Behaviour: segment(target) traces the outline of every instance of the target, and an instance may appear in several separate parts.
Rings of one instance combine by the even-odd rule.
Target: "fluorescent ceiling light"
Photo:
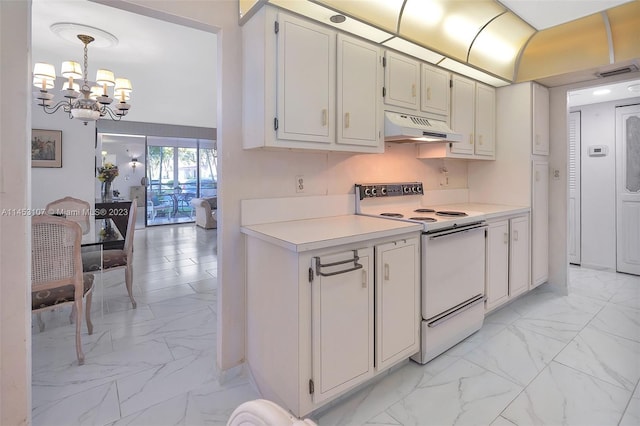
[[[383,43],[383,45],[426,61],[430,63],[435,64],[444,59],[444,56],[411,42],[398,37],[395,37]]]
[[[495,87],[502,87],[510,84],[510,82],[498,78],[456,61],[449,58],[446,58],[437,65],[457,73],[485,83]]]

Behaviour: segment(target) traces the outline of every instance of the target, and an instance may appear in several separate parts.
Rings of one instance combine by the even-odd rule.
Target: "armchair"
[[[213,197],[209,198],[194,198],[191,200],[191,204],[195,210],[196,216],[195,222],[197,226],[207,229],[212,229],[217,228],[217,197]]]

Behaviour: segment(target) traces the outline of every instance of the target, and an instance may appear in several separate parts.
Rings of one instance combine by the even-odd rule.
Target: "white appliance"
[[[419,182],[383,184],[356,184],[356,214],[420,223],[424,225],[421,240],[421,309],[422,313],[421,332],[421,351],[412,358],[419,363],[426,363],[480,329],[484,321],[485,251],[486,225],[483,213],[472,211],[453,211],[444,206],[422,206],[423,185]]]
[[[444,121],[425,117],[387,111],[385,113],[385,141],[390,142],[462,142],[462,135],[453,131]]]

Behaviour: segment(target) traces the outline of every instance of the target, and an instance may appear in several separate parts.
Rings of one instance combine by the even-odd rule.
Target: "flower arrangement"
[[[111,163],[105,163],[103,167],[98,167],[98,179],[102,182],[112,182],[119,174],[117,166]]]

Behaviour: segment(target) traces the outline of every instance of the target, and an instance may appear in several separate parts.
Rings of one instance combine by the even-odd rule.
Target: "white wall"
[[[28,425],[31,418],[31,369],[30,292],[30,216],[26,214],[0,213],[0,425]],[[0,1],[0,212],[25,209],[30,207],[29,145],[30,111],[29,51],[31,42],[30,19],[30,1]]]
[[[616,179],[615,134],[615,105],[627,105],[634,102],[639,103],[640,99],[636,99],[588,105],[572,108],[571,111],[581,111],[581,199],[581,236],[582,240],[581,251],[581,266],[616,269]],[[588,148],[593,145],[606,145],[609,153],[606,157],[589,157]]]
[[[145,175],[145,137],[132,137],[116,135],[102,136],[102,141],[98,141],[98,146],[97,151],[100,155],[102,151],[106,151],[108,156],[115,158],[115,165],[117,165],[119,174],[114,180],[112,184],[112,190],[119,190],[121,199],[130,199],[130,188],[133,186],[141,186],[141,180]],[[100,181],[95,178],[96,188],[96,194],[100,194]],[[138,162],[135,170],[131,164],[131,158],[137,158]]]
[[[33,208],[44,208],[48,202],[67,196],[71,196],[88,202],[93,206],[95,197],[94,188],[96,179],[94,169],[95,147],[95,122],[89,123],[85,126],[80,120],[70,120],[67,115],[60,111],[51,115],[44,113],[41,108],[34,104],[32,112],[32,128],[36,129],[57,130],[62,130],[62,168],[31,168],[32,190],[32,196],[31,200]],[[61,97],[56,94],[58,101]]]

